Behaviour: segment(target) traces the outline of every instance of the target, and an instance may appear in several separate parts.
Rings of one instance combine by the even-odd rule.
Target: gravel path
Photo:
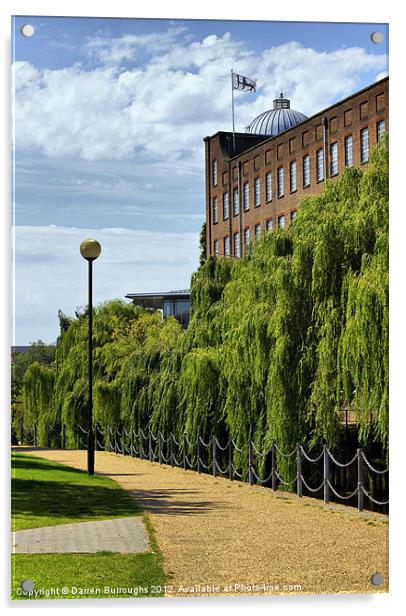
[[[356,509],[324,504],[316,500],[280,492],[274,493],[269,489],[227,480],[106,452],[96,452],[96,472],[110,477],[133,494],[140,506],[147,511],[155,529],[158,544],[164,556],[166,570],[171,579],[167,595],[254,594],[300,594],[388,592],[388,517],[368,512],[359,513]],[[86,469],[86,451],[36,450],[29,448],[25,452],[82,469]],[[384,574],[384,585],[376,587],[371,582],[371,576],[376,572]]]

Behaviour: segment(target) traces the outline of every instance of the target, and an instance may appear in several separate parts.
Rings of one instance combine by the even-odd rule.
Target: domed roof
[[[273,100],[273,108],[260,114],[252,121],[246,129],[247,133],[268,135],[269,136],[275,136],[289,129],[306,120],[308,118],[303,113],[296,111],[290,108],[290,100],[283,97],[283,92],[278,99]]]

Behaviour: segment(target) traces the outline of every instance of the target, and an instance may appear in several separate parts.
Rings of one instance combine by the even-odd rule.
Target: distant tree
[[[12,436],[14,443],[16,440],[16,433],[20,434],[22,418],[22,392],[24,376],[32,364],[37,363],[42,365],[49,366],[54,362],[55,358],[56,346],[46,344],[41,340],[31,343],[26,353],[16,352],[12,354],[11,379],[11,396],[12,418]]]
[[[13,353],[12,364],[12,402],[20,398],[24,374],[32,363],[37,362],[41,364],[48,365],[52,364],[55,359],[56,346],[46,344],[41,340],[31,343],[27,352],[25,353],[17,352]]]

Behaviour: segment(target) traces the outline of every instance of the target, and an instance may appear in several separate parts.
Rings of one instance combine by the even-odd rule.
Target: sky
[[[70,315],[87,301],[87,264],[79,254],[79,244],[89,236],[99,240],[103,251],[94,265],[94,302],[124,297],[129,292],[160,291],[187,288],[198,263],[199,233],[205,217],[204,154],[203,138],[220,130],[231,130],[230,69],[257,80],[257,93],[235,92],[236,131],[242,131],[258,114],[272,107],[272,101],[281,91],[291,100],[291,107],[310,116],[386,75],[388,66],[388,32],[385,24],[346,24],[332,23],[36,17],[26,16],[13,19],[13,203],[14,345],[25,345],[40,339],[51,344],[59,336],[58,309]],[[384,42],[375,45],[369,37],[374,30],[384,33]],[[21,26],[28,23],[34,25],[33,37],[22,37]]]

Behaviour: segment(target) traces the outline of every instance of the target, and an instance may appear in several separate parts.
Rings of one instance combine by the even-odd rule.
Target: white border
[[[1,100],[2,110],[1,178],[2,202],[0,275],[2,292],[0,330],[1,366],[8,366],[10,354],[9,312],[8,305],[11,290],[9,273],[10,259],[9,229],[10,217],[6,204],[10,203],[10,169],[9,140],[4,137],[9,134],[9,106],[10,18],[12,14],[33,15],[182,18],[197,19],[225,19],[363,22],[390,22],[391,204],[391,486],[391,581],[390,595],[358,596],[340,596],[229,599],[139,600],[134,604],[130,601],[119,600],[59,602],[12,604],[7,600],[9,589],[9,577],[2,574],[2,596],[6,609],[23,610],[37,610],[63,608],[78,610],[97,607],[98,611],[119,607],[123,609],[148,609],[148,614],[164,608],[168,614],[191,609],[199,613],[229,609],[238,612],[253,609],[264,614],[276,609],[284,613],[314,614],[320,611],[343,615],[343,611],[356,609],[358,614],[369,614],[386,609],[396,610],[402,601],[404,559],[403,555],[405,500],[404,461],[400,458],[404,452],[405,417],[406,411],[404,385],[406,374],[404,353],[406,313],[405,306],[406,271],[404,229],[406,202],[402,188],[405,176],[404,147],[404,108],[406,101],[403,83],[406,34],[400,4],[371,0],[366,3],[343,0],[336,2],[291,0],[287,3],[252,3],[222,2],[207,0],[197,6],[186,0],[173,0],[169,2],[139,3],[121,0],[103,4],[84,0],[14,0],[3,0],[0,7],[1,48],[2,60],[0,64],[3,88]],[[7,418],[9,402],[9,371],[1,370],[0,392],[2,404],[3,476],[6,493],[2,500],[8,522],[8,463],[9,440]],[[3,534],[3,571],[7,571],[9,564],[9,542],[7,532]]]

